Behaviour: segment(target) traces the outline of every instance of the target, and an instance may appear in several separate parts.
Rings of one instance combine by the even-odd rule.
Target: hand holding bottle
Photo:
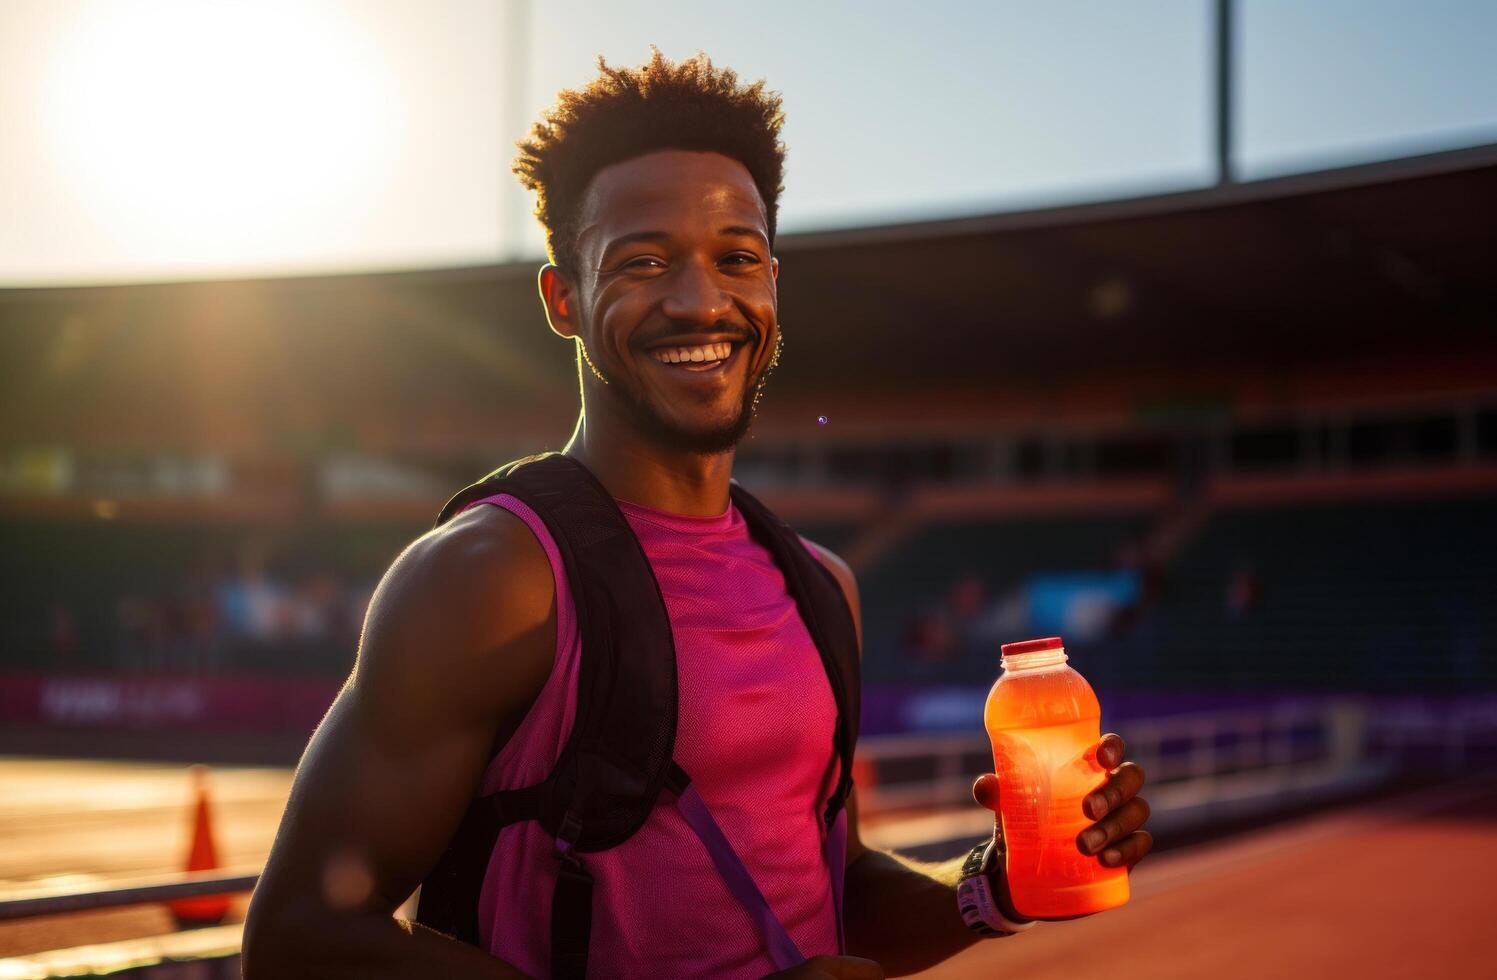
[[[1100,770],[1109,772],[1107,782],[1082,802],[1087,816],[1095,821],[1077,837],[1077,848],[1084,854],[1098,854],[1100,863],[1109,867],[1123,866],[1130,869],[1151,851],[1153,836],[1142,828],[1150,815],[1148,803],[1139,793],[1145,782],[1144,770],[1135,763],[1124,761],[1125,743],[1120,736],[1110,733],[1103,736],[1091,754]],[[974,800],[995,813],[995,832],[1001,838],[1001,822],[999,818],[1000,781],[994,773],[978,776],[973,788]]]
[[[1117,735],[1099,736],[1099,702],[1087,681],[1068,664],[1062,638],[1051,637],[1003,645],[1002,673],[990,692],[985,711],[985,725],[991,738],[996,774],[979,780],[973,791],[979,802],[995,810],[1003,844],[1003,896],[1021,917],[1053,920],[1076,917],[1123,905],[1129,898],[1128,869],[1150,848],[1153,839],[1143,828],[1149,805],[1137,795],[1143,784],[1143,771],[1135,764],[1123,764],[1123,742]]]

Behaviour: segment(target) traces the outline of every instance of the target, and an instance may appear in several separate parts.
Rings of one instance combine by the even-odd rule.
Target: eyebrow
[[[617,248],[638,242],[649,241],[668,241],[671,235],[663,231],[641,231],[623,235],[610,241],[605,245],[603,254],[605,255]]]
[[[602,255],[603,259],[620,247],[640,242],[662,242],[671,240],[671,234],[662,230],[648,230],[624,234],[610,241],[603,249]],[[751,237],[760,240],[767,248],[768,244],[767,236],[762,230],[747,226],[726,226],[718,229],[717,234],[723,237]]]
[[[722,236],[754,237],[759,239],[767,245],[768,241],[766,234],[760,229],[747,226],[729,226],[718,229],[718,234]]]

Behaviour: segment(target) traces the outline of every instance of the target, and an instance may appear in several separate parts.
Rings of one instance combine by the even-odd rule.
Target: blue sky
[[[1205,0],[865,3],[767,0],[735,8],[674,0],[637,6],[587,0],[284,0],[207,4],[188,0],[6,0],[0,13],[0,285],[152,280],[474,264],[540,254],[529,201],[507,173],[513,142],[561,87],[586,82],[598,53],[617,63],[639,63],[653,42],[674,59],[702,50],[748,79],[763,77],[785,96],[789,158],[782,227],[808,230],[997,211],[1200,186],[1213,181],[1213,4]],[[1485,50],[1497,33],[1497,4],[1476,0],[1238,0],[1237,167],[1247,179],[1497,140],[1497,61]]]

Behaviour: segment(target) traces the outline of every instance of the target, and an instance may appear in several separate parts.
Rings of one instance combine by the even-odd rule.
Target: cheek
[[[755,353],[753,368],[755,372],[763,369],[773,357],[779,333],[779,326],[774,306],[768,306],[755,320],[755,326],[759,332],[759,346]]]
[[[762,283],[756,284],[756,288],[742,292],[735,299],[740,313],[759,334],[758,347],[754,352],[754,364],[755,368],[767,362],[772,353],[778,328],[777,309],[777,300],[774,281],[768,278]]]
[[[632,303],[626,298],[605,304],[601,302],[595,305],[591,322],[597,326],[592,332],[594,343],[607,349],[611,355],[627,361],[632,355],[630,344],[633,330],[641,320],[642,309],[635,309],[639,304]]]

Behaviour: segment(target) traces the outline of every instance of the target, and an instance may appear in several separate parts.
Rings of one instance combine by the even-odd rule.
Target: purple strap
[[[830,871],[839,942],[839,954],[846,955],[846,947],[843,925],[843,899],[846,855],[847,821],[847,810],[842,806],[824,840],[824,853],[827,865]]]
[[[771,958],[778,969],[786,969],[801,964],[805,959],[769,905],[693,785],[688,784],[675,802],[689,825],[705,846],[718,871],[739,903],[756,920],[767,943]],[[840,926],[840,875],[834,881]]]

